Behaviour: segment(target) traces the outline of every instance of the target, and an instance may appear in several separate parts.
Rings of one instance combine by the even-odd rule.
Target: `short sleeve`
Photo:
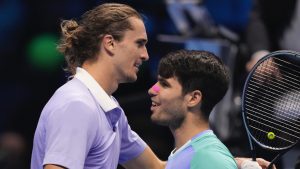
[[[42,165],[49,164],[55,164],[74,169],[82,169],[84,166],[85,159],[92,145],[93,141],[96,136],[97,126],[97,119],[94,115],[96,114],[88,105],[82,102],[78,101],[72,101],[74,102],[67,103],[63,106],[54,110],[54,111],[50,113],[46,121],[46,143],[45,157]]]
[[[122,112],[121,121],[122,128],[121,149],[119,159],[119,163],[121,164],[126,162],[136,157],[142,153],[145,149],[147,145],[146,144],[134,131],[132,131],[129,125],[126,117],[124,114],[124,112]]]
[[[215,169],[219,168],[226,169],[237,169],[236,163],[232,157],[225,155],[227,154],[222,154],[221,152],[213,151],[209,151],[205,150],[203,151],[199,150],[199,152],[196,152],[191,162],[191,169],[197,169],[201,168],[206,169]]]

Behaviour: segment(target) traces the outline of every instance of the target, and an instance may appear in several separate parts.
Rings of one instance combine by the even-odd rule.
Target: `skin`
[[[269,167],[270,162],[265,160],[261,158],[257,158],[256,160],[262,169],[267,169],[268,165]],[[236,161],[239,167],[240,169],[240,167],[245,160],[252,160],[249,158],[235,158]],[[276,169],[276,166],[274,165],[273,164],[272,169]]]
[[[200,132],[209,129],[209,123],[201,117],[199,109],[201,103],[202,97],[201,91],[197,90],[184,94],[182,92],[182,87],[178,81],[176,77],[166,79],[158,76],[158,82],[151,87],[148,91],[151,98],[152,103],[151,108],[152,115],[151,116],[151,120],[159,124],[164,125],[169,127],[174,137],[175,141],[175,146],[177,149],[184,145],[185,143],[195,135]],[[271,163],[261,158],[256,158],[257,162],[263,169],[267,169],[267,166]],[[247,160],[252,160],[249,158],[239,157],[235,158],[238,168],[241,168],[242,163]],[[273,165],[272,169],[276,169],[275,165]]]
[[[181,92],[182,88],[176,79],[172,78],[170,79],[166,79],[159,77],[158,78],[158,82],[154,85],[159,86],[159,91],[154,90],[154,88],[152,88],[147,92],[152,96],[157,96],[151,98],[152,102],[151,111],[152,111],[151,120],[161,125],[170,126],[174,126],[175,129],[177,127],[176,126],[180,125],[184,119],[184,115],[180,112],[184,112],[187,110],[184,110],[185,104],[184,97]]]
[[[143,61],[147,61],[149,58],[148,53],[146,47],[147,40],[147,36],[144,24],[140,19],[134,17],[130,17],[129,20],[135,29],[124,32],[124,38],[120,41],[115,40],[111,35],[104,35],[101,45],[99,54],[96,61],[88,60],[84,62],[82,67],[89,72],[106,92],[109,96],[116,91],[120,83],[134,82],[137,78],[138,66],[140,66]]]
[[[142,63],[143,61],[147,61],[149,58],[148,53],[146,48],[147,38],[146,30],[143,23],[140,19],[132,18],[131,17],[130,21],[135,28],[133,31],[129,31],[125,32],[125,35],[123,40],[119,42],[115,41],[114,45],[115,45],[113,50],[112,53],[113,51],[115,57],[112,57],[114,68],[115,71],[116,69],[116,75],[119,77],[116,79],[118,83],[122,83],[133,82],[137,80],[137,76],[138,68]]]
[[[174,137],[175,141],[175,147],[179,148],[190,139],[198,133],[208,129],[208,122],[200,116],[200,105],[202,97],[201,91],[197,90],[184,94],[182,92],[182,86],[178,81],[176,77],[166,79],[159,76],[158,81],[155,85],[159,85],[160,89],[157,93],[152,87],[148,91],[152,101],[151,111],[152,111],[151,119],[156,123],[167,126],[169,127]]]
[[[92,75],[92,76],[106,92],[109,96],[116,91],[120,83],[134,82],[137,78],[138,67],[143,61],[147,61],[149,58],[146,46],[147,40],[147,36],[144,23],[139,19],[133,17],[129,19],[134,29],[126,31],[124,34],[124,38],[120,41],[116,41],[111,35],[104,35],[101,43],[100,44],[100,50],[96,61],[88,60],[83,63],[82,67]],[[159,160],[155,155],[151,149],[147,147],[142,154],[122,165],[126,168],[135,169],[161,169],[165,168],[166,162]],[[195,99],[192,99],[193,95],[199,95],[198,91],[182,98],[178,94],[174,95],[173,99],[178,101],[184,99],[187,101],[177,106],[178,110],[185,109],[184,107],[195,104]],[[167,123],[172,116],[167,114],[163,114],[158,111],[150,117],[154,120],[161,120],[162,123]],[[51,164],[44,166],[44,169],[65,169],[64,167]],[[173,131],[177,135],[185,135],[183,138],[187,138],[195,132],[191,130],[186,135],[181,131]],[[178,146],[185,142],[185,139],[183,139],[176,143]],[[246,158],[240,158],[241,161]],[[163,99],[156,101],[164,101]],[[175,117],[179,119],[183,117]],[[181,124],[179,121],[177,124]]]
[[[88,72],[92,75],[92,76],[106,92],[109,95],[116,91],[120,83],[134,82],[137,78],[138,68],[142,63],[144,61],[148,60],[149,58],[146,47],[147,40],[147,36],[145,28],[143,21],[134,17],[128,18],[134,30],[127,30],[124,34],[124,38],[120,41],[115,40],[111,35],[104,35],[102,40],[99,53],[96,61],[88,60],[84,62],[82,67]],[[165,162],[160,161],[149,147],[146,147],[143,153],[137,157],[129,161],[124,164],[122,164],[125,168],[138,169],[142,168],[147,169],[161,169],[165,167]],[[43,167],[46,169],[62,169],[65,167],[50,164]]]

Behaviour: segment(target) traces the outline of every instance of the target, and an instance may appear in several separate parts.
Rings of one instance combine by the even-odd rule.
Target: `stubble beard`
[[[156,124],[163,126],[167,126],[171,129],[174,130],[180,127],[181,127],[182,124],[185,118],[184,116],[180,115],[178,115],[170,119],[164,119],[154,118],[156,117],[152,115],[151,118],[152,122],[154,122]]]
[[[120,83],[133,83],[137,81],[137,75],[136,73],[133,77],[133,75],[131,76],[127,74],[126,76],[125,74],[125,77],[123,81],[123,82]]]

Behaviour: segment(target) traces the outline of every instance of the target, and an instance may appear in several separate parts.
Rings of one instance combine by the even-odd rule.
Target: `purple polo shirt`
[[[77,72],[74,78],[58,89],[45,106],[42,112],[35,132],[31,163],[31,169],[42,169],[44,164],[54,164],[66,167],[72,169],[113,169],[117,168],[118,163],[123,163],[138,156],[143,152],[147,145],[135,132],[133,132],[128,124],[127,119],[122,109],[117,102],[112,96],[108,96],[88,72],[81,68],[77,68]]]

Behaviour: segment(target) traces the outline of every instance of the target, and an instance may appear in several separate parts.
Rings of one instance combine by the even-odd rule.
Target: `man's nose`
[[[156,95],[160,90],[160,88],[156,82],[148,91],[148,94],[151,96]]]
[[[142,60],[145,61],[149,60],[149,57],[148,52],[146,46],[143,50],[142,54],[141,55]]]

